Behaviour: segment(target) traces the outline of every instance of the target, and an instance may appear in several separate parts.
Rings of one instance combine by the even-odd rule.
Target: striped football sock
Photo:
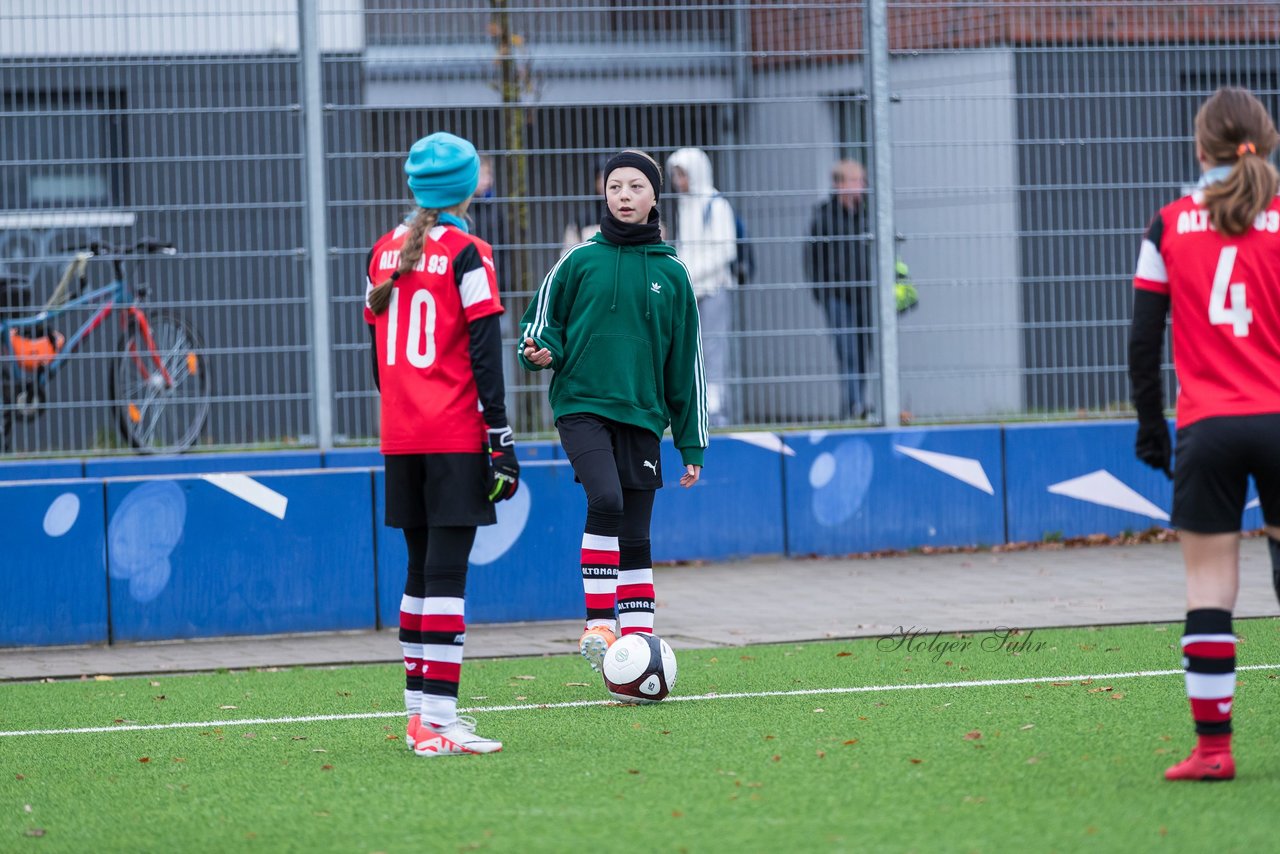
[[[1232,616],[1230,611],[1216,609],[1195,609],[1187,613],[1185,633],[1181,641],[1188,694],[1200,752],[1208,754],[1230,751],[1232,727],[1231,718],[1235,685],[1235,655],[1236,639],[1232,632]]]
[[[619,628],[622,635],[640,632],[652,634],[654,629],[655,603],[650,539],[620,539],[620,553],[617,592],[617,607]]]
[[[458,692],[465,637],[464,599],[459,596],[427,596],[424,601],[421,629],[423,649],[423,670],[421,715],[423,722],[435,726],[447,726],[456,721]]]

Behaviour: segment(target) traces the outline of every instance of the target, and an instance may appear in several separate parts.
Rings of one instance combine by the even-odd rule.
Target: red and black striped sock
[[[1232,613],[1219,609],[1195,609],[1187,613],[1185,633],[1181,641],[1186,679],[1186,687],[1197,735],[1199,752],[1208,755],[1230,751],[1232,727],[1231,718],[1235,685],[1235,655],[1236,639],[1232,631]]]
[[[655,601],[650,539],[622,539],[620,541],[620,549],[617,594],[617,607],[619,628],[622,635],[641,632],[652,634],[654,629]]]
[[[427,540],[427,532],[424,528],[404,530],[409,557],[405,587],[400,605],[399,624],[399,636],[406,676],[405,681],[404,698],[407,717],[419,714],[422,703],[422,676],[423,654],[420,627],[423,612],[425,589],[425,567]]]
[[[465,637],[465,604],[464,599],[467,564],[453,566],[427,566],[426,571],[426,585],[421,630],[421,641],[423,645],[423,696],[421,716],[423,723],[435,726],[448,726],[457,720],[457,703]]]
[[[619,557],[618,531],[621,523],[621,514],[606,513],[589,509],[582,541],[581,552],[581,569],[586,612],[586,624],[588,628],[602,626],[616,632],[616,611]]]

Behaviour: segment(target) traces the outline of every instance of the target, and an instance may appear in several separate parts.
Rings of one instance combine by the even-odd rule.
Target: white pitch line
[[[673,702],[867,693],[945,688],[991,687],[1059,682],[1077,682],[1181,675],[1185,671],[1169,669],[1084,675],[906,684],[805,689],[782,691],[719,693],[668,697],[664,702]],[[36,730],[0,731],[0,737],[81,734],[298,723],[404,717],[405,711],[236,719],[231,720],[140,725],[136,724],[113,726]],[[612,700],[586,700],[555,703],[459,708],[462,713],[481,713],[603,706],[617,704]],[[1280,670],[1280,664],[1238,666],[1236,671]]]

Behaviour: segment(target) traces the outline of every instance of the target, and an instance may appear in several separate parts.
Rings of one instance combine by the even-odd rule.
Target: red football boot
[[[1187,759],[1166,770],[1165,775],[1166,780],[1175,781],[1187,780],[1196,781],[1222,781],[1235,779],[1235,766],[1231,752],[1203,753],[1198,746]]]

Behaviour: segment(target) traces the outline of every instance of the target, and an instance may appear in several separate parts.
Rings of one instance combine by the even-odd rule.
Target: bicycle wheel
[[[180,318],[162,314],[148,315],[150,336],[155,348],[149,346],[146,335],[136,327],[123,337],[111,371],[111,394],[117,408],[118,423],[124,438],[137,450],[148,453],[179,452],[189,448],[198,438],[208,417],[210,377],[201,341],[191,326]]]

